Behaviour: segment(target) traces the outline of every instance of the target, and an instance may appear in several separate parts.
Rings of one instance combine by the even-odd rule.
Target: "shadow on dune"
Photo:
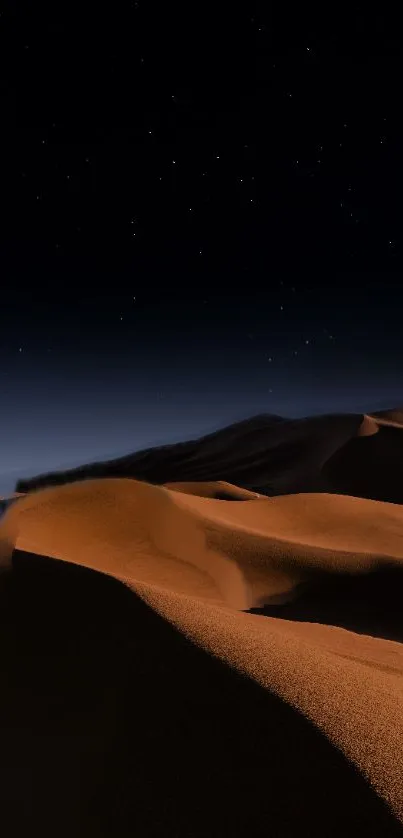
[[[333,454],[324,467],[323,472],[334,492],[389,502],[403,504],[403,429],[385,426],[381,426],[378,433],[373,436],[357,438],[353,438]]]
[[[322,466],[338,449],[355,436],[363,418],[362,414],[338,414],[295,420],[274,417],[269,414],[262,414],[230,425],[198,439],[147,449],[116,459],[84,465],[74,469],[57,471],[18,481],[16,491],[27,492],[40,488],[86,479],[108,477],[130,477],[156,484],[175,482],[224,480],[242,487],[264,492],[269,495],[284,494],[296,491],[314,491],[316,486],[323,483],[321,476]]]
[[[58,471],[17,481],[16,491],[28,492],[47,486],[53,486],[81,480],[108,477],[132,478],[156,484],[174,482],[223,480],[241,487],[271,496],[304,492],[324,492],[350,495],[403,504],[403,429],[384,426],[375,435],[357,437],[364,414],[333,414],[294,420],[262,414],[228,426],[198,439],[139,451],[118,459],[84,465],[74,469]]]
[[[14,550],[12,571],[1,576],[0,639],[2,668],[0,706],[3,775],[0,794],[3,829],[7,837],[33,834],[66,836],[142,836],[186,838],[263,836],[323,838],[401,836],[402,830],[387,808],[352,765],[310,722],[279,699],[196,647],[119,582],[92,570]]]
[[[351,575],[325,574],[305,589],[295,601],[280,605],[265,606],[261,608],[251,609],[253,613],[295,621],[312,622],[338,626],[360,634],[403,642],[403,625],[402,614],[403,592],[403,569],[392,567],[364,574]]]

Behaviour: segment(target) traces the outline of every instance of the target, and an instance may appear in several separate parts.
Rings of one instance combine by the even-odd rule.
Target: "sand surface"
[[[397,504],[330,494],[299,494],[270,498],[256,498],[235,486],[224,485],[237,501],[215,499],[214,494],[223,490],[223,482],[158,486],[122,478],[84,481],[35,491],[10,508],[0,523],[1,562],[5,566],[14,548],[89,567],[122,580],[148,604],[196,644],[277,695],[304,714],[355,765],[403,824],[403,647],[400,643],[327,625],[274,618],[246,611],[253,607],[289,601],[298,596],[302,586],[311,584],[319,573],[335,579],[340,573],[364,576],[380,568],[403,568],[403,508]]]
[[[368,418],[374,421],[378,427],[387,426],[403,429],[403,417],[401,420],[395,419],[382,418],[376,417],[368,416]]]
[[[371,436],[379,432],[379,422],[373,417],[368,415],[364,415],[363,421],[358,431],[357,436],[361,437],[364,436]]]

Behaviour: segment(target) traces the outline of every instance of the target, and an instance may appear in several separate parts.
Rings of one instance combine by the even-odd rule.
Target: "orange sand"
[[[378,420],[366,414],[357,434],[359,437],[364,436],[370,436],[375,434],[379,432],[379,424],[380,424]]]
[[[163,484],[169,489],[182,493],[196,495],[200,497],[209,497],[214,498],[217,493],[224,493],[230,496],[236,500],[250,500],[265,496],[259,494],[237,486],[226,481],[208,481],[206,482],[201,481],[197,482],[175,482]]]
[[[300,709],[356,765],[403,823],[403,649],[399,643],[357,634],[337,627],[283,620],[247,613],[242,610],[263,602],[274,602],[295,597],[297,584],[309,578],[314,569],[362,574],[381,565],[403,565],[403,509],[399,505],[330,494],[302,494],[235,502],[196,496],[197,486],[159,487],[127,479],[102,479],[44,489],[26,496],[8,510],[0,526],[0,544],[4,562],[15,547],[99,570],[123,580],[150,605],[196,643]],[[214,485],[199,487],[202,494],[214,493]]]
[[[378,426],[389,426],[398,428],[402,429],[403,427],[403,420],[399,421],[391,419],[374,417],[370,416],[372,417],[367,417],[374,420]]]

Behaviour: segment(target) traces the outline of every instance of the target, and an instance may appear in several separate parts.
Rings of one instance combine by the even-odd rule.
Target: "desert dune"
[[[364,415],[363,421],[358,430],[357,437],[367,436],[371,436],[379,432],[379,422],[373,417],[368,415]]]
[[[390,421],[403,426],[403,407],[396,407],[391,409],[376,411],[370,414],[373,417],[379,422]]]
[[[131,478],[157,485],[199,483],[207,487],[210,482],[225,482],[246,490],[270,497],[298,493],[326,493],[356,496],[394,503],[403,503],[403,437],[400,424],[369,414],[333,414],[295,419],[284,418],[263,413],[192,440],[139,451],[117,459],[84,465],[74,469],[58,471],[16,481],[16,489],[24,494],[48,486],[99,478]]]
[[[376,417],[374,416],[370,416],[369,419],[373,419],[374,423],[375,421],[377,425],[380,429],[382,426],[386,426],[398,428],[403,428],[403,420],[400,421],[392,419]]]
[[[101,701],[108,678],[107,725],[115,727],[114,683],[118,677],[120,702],[131,705],[122,718],[122,742],[133,725],[120,769],[115,763],[103,783],[102,806],[106,806],[110,834],[125,835],[138,828],[141,835],[177,834],[179,838],[232,835],[324,836],[403,835],[403,627],[401,617],[403,590],[403,412],[393,410],[370,414],[335,414],[295,420],[268,414],[257,415],[191,441],[141,451],[113,460],[19,480],[11,503],[5,500],[0,511],[0,581],[9,588],[9,611],[3,637],[22,637],[9,667],[24,658],[31,633],[37,656],[42,645],[55,644],[47,658],[50,669],[58,664],[58,636],[69,646],[73,681],[82,645],[84,673],[93,659],[100,663],[91,703]],[[56,812],[66,808],[66,795],[73,801],[64,822],[67,836],[75,832],[82,819],[82,780],[76,778],[76,798],[69,786],[77,772],[72,751],[67,749],[61,772],[66,791],[43,766]],[[80,760],[92,753],[89,777],[99,777],[98,744],[88,749],[85,730],[97,721],[89,714],[83,728]],[[153,735],[164,743],[147,776],[143,769],[155,751]],[[4,729],[8,762],[14,760],[15,742]],[[137,703],[141,693],[146,723],[137,727]],[[119,660],[120,676],[103,674],[103,654],[112,671]],[[129,699],[128,681],[135,638],[135,660]],[[93,811],[85,798],[90,820],[84,834],[92,835]],[[17,765],[25,763],[26,747],[22,739]],[[141,744],[142,762],[128,770]],[[4,691],[4,719],[13,714]],[[20,708],[18,679],[12,704]],[[53,698],[38,697],[34,717],[42,703]],[[15,790],[11,782],[7,800],[14,801]],[[61,727],[59,745],[67,735]],[[68,691],[64,706],[69,714]]]
[[[164,484],[167,489],[190,495],[195,495],[201,497],[208,497],[220,500],[254,500],[258,497],[264,497],[257,492],[252,492],[222,480],[223,481],[202,481],[198,482],[194,481],[182,482],[169,482]]]
[[[233,501],[184,492],[184,486],[159,486],[121,478],[84,481],[38,490],[23,497],[7,511],[1,525],[3,553],[37,554],[92,569],[116,578],[195,644],[277,696],[308,718],[366,779],[376,794],[386,802],[397,821],[403,823],[403,648],[400,643],[350,631],[334,626],[264,616],[248,610],[265,604],[291,602],[305,586],[314,584],[316,577],[365,576],[383,569],[403,570],[403,510],[399,505],[341,495],[307,493]],[[204,487],[204,495],[214,493],[213,484]],[[237,496],[237,487],[225,486]]]

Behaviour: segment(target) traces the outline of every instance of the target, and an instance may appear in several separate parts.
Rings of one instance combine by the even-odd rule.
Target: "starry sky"
[[[382,7],[373,12],[357,2],[333,14],[322,4],[296,7],[261,2],[168,4],[139,0],[88,10],[78,3],[6,2],[0,13],[0,86],[3,152],[0,158],[0,493],[13,490],[15,478],[198,435],[255,413],[270,412],[291,416],[388,408],[403,403],[402,256],[402,130],[400,107],[403,55],[398,24]]]

